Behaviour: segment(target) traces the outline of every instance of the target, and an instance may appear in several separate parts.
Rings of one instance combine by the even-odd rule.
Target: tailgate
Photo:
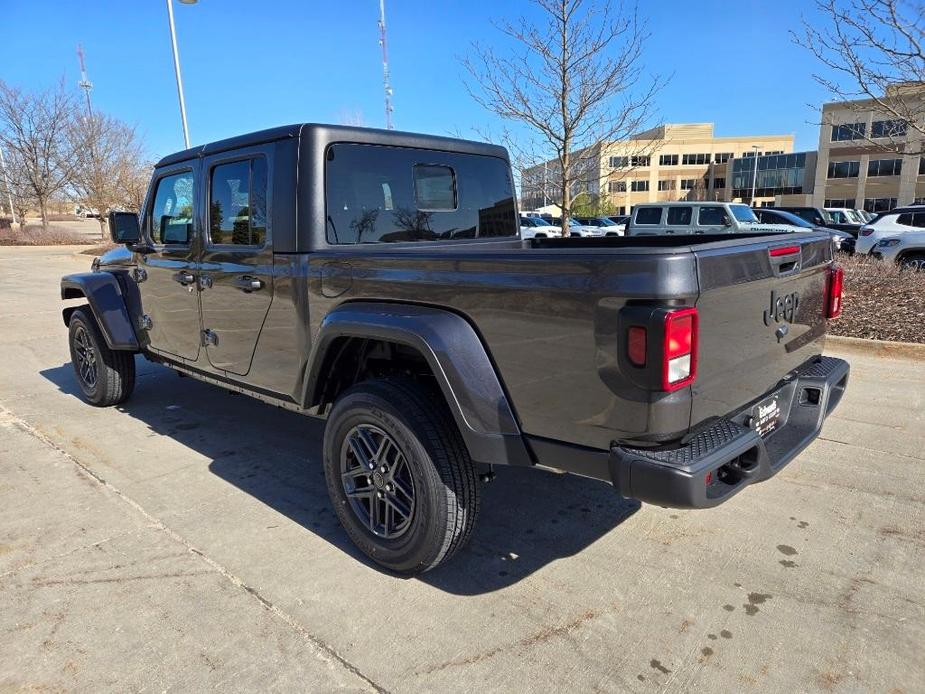
[[[699,318],[699,340],[698,375],[693,388],[691,427],[712,416],[723,416],[758,398],[777,384],[783,376],[813,356],[821,353],[826,329],[825,297],[832,247],[829,236],[791,234],[785,239],[765,239],[753,244],[696,250],[700,296],[697,303]]]

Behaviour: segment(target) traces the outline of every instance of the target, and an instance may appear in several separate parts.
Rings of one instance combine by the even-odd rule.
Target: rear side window
[[[668,207],[667,224],[672,225],[689,225],[692,218],[692,207]]]
[[[660,223],[662,214],[662,207],[645,207],[636,210],[635,223],[641,225],[656,225]]]
[[[215,166],[212,170],[210,181],[209,231],[211,244],[218,245],[262,246],[266,240],[267,222],[267,168],[265,159],[260,157]]]
[[[921,228],[925,227],[925,212],[918,212],[916,213],[905,213],[898,215],[895,222],[902,225]]]
[[[326,217],[326,236],[329,243],[342,244],[423,241],[486,237],[517,237],[520,232],[520,221],[516,214],[509,166],[504,160],[493,157],[374,145],[343,143],[328,147],[325,173]]]
[[[727,220],[727,216],[723,207],[715,206],[704,206],[699,208],[698,220],[700,226],[719,226],[724,224]]]
[[[187,245],[190,241],[193,221],[193,172],[184,172],[163,177],[158,181],[150,216],[152,240],[156,243],[163,244]]]

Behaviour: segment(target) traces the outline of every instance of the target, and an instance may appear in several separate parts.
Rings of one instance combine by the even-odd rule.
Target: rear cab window
[[[211,171],[209,197],[209,240],[212,245],[229,245],[253,248],[263,246],[267,235],[267,163],[262,156],[215,165]]]
[[[326,238],[330,244],[409,242],[519,236],[521,221],[516,213],[510,169],[506,161],[495,157],[366,144],[336,143],[327,149],[325,174],[326,216]]]
[[[662,216],[663,207],[640,207],[635,212],[635,216],[634,223],[640,225],[656,225],[660,224]]]

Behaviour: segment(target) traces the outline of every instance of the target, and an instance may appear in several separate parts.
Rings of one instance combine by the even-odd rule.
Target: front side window
[[[683,207],[668,207],[667,224],[672,225],[689,225],[692,218],[692,208],[685,206]]]
[[[174,244],[185,245],[190,242],[193,223],[193,172],[185,172],[163,177],[158,181],[150,217],[151,239],[158,244]]]
[[[408,148],[348,143],[339,143],[328,147],[325,170],[326,236],[329,243],[342,244],[428,241],[488,237],[513,237],[519,234],[509,165],[502,159],[490,156],[453,153]]]
[[[724,208],[719,206],[703,206],[699,208],[698,221],[699,225],[704,226],[723,226],[727,221],[727,217]]]
[[[635,223],[641,225],[656,225],[660,223],[662,214],[662,207],[646,207],[644,208],[639,208],[636,212]]]
[[[259,157],[217,165],[212,170],[210,181],[209,231],[210,243],[215,245],[261,246],[266,242],[267,226],[267,166],[264,157]]]

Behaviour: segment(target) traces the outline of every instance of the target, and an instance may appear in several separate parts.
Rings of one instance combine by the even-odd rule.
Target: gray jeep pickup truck
[[[846,389],[849,364],[821,354],[828,320],[840,314],[842,280],[827,233],[521,240],[509,160],[504,148],[482,143],[388,131],[306,124],[272,129],[189,149],[157,163],[142,214],[110,213],[110,231],[120,247],[93,261],[92,271],[62,278],[61,298],[80,300],[63,311],[76,378],[86,401],[99,407],[119,404],[132,393],[136,353],[191,377],[326,421],[322,460],[331,502],[348,535],[373,561],[408,575],[434,568],[465,544],[479,511],[479,485],[503,465],[553,468],[609,482],[620,495],[668,507],[711,508],[753,483],[771,477],[812,441]]]

